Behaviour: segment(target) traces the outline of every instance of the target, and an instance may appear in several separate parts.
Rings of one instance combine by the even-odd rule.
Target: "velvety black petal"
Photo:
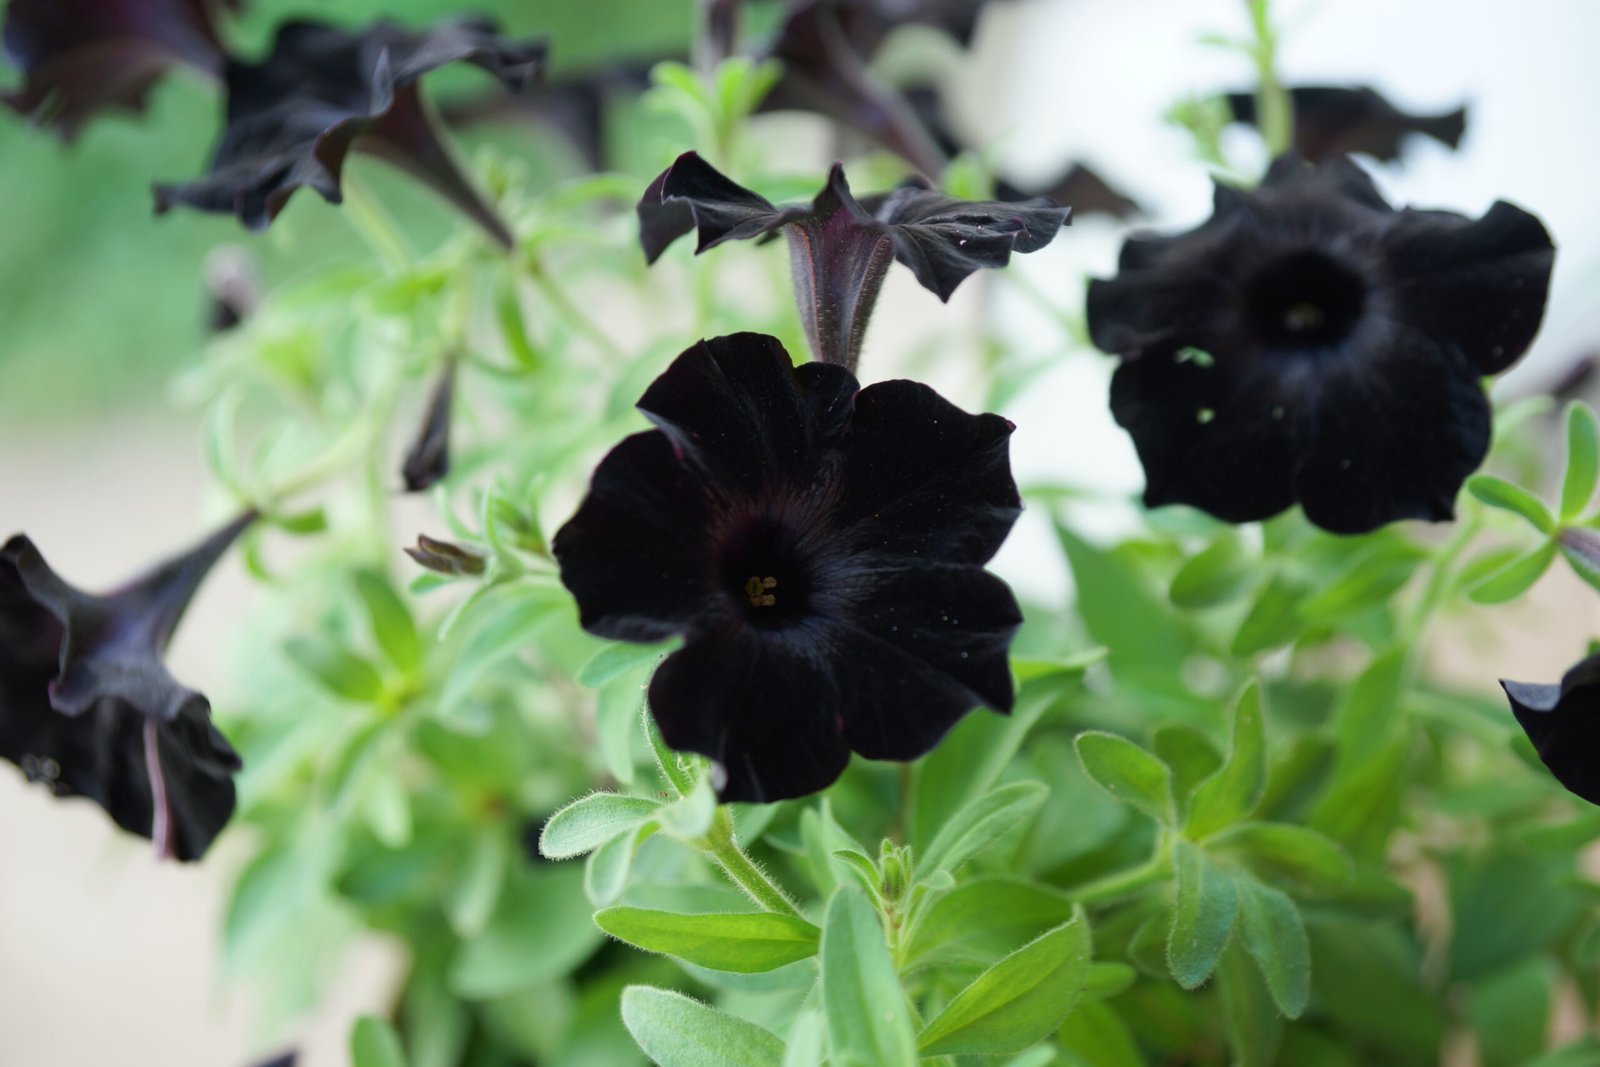
[[[835,520],[855,549],[875,556],[979,565],[994,555],[1021,511],[1021,501],[1009,467],[1009,439],[1014,425],[996,414],[969,415],[921,383],[901,380],[873,384],[857,394],[851,435],[848,439]]]
[[[966,690],[968,708],[981,704],[999,712],[1010,712],[1014,696],[1007,651],[1023,616],[1007,584],[977,566],[932,564],[907,567],[862,584],[869,590],[855,606],[850,623],[858,631],[897,649]],[[846,713],[847,724],[871,718],[887,736],[928,735],[936,726],[898,728],[889,721],[896,718],[915,720],[921,715],[915,703],[891,715],[890,709],[863,698],[857,701],[857,714]],[[868,757],[907,759],[921,753],[897,756],[878,747],[871,751],[857,744],[852,733],[852,746]],[[864,658],[877,669],[877,651],[869,655],[856,648],[848,658]],[[851,727],[858,732],[869,728],[863,723]]]
[[[779,210],[764,198],[732,181],[704,161],[695,151],[685,152],[651,183],[636,209],[640,222],[640,235],[647,261],[653,263],[677,238],[698,229],[697,253],[726,241],[760,236],[779,229],[793,214]]]
[[[1309,161],[1320,161],[1348,153],[1364,153],[1388,162],[1399,158],[1402,139],[1413,132],[1426,135],[1451,148],[1457,147],[1466,127],[1465,107],[1440,115],[1416,115],[1399,110],[1371,87],[1303,86],[1290,88],[1294,122],[1292,147],[1296,154]],[[1226,99],[1236,122],[1251,123],[1256,122],[1256,101],[1253,93],[1229,93]]]
[[[1189,346],[1210,352],[1222,348],[1236,327],[1229,310],[1227,289],[1219,277],[1175,267],[1168,269],[1124,273],[1110,279],[1090,279],[1087,295],[1087,326],[1094,345],[1103,351],[1123,357],[1130,362],[1163,357]],[[1132,238],[1125,250],[1134,246]]]
[[[461,19],[418,32],[382,21],[356,33],[310,21],[289,22],[280,27],[271,55],[261,64],[231,63],[227,69],[228,121],[207,177],[184,185],[157,185],[155,190],[158,213],[176,204],[232,213],[253,230],[265,227],[299,187],[307,185],[332,202],[339,202],[341,168],[350,149],[369,150],[421,178],[483,225],[497,241],[509,247],[511,236],[502,221],[466,180],[417,94],[415,82],[429,71],[454,62],[469,62],[493,74],[509,91],[525,91],[541,70],[545,49],[541,42],[508,43],[500,40],[488,22]]]
[[[1315,163],[1294,154],[1285,154],[1272,162],[1260,188],[1284,194],[1299,194],[1296,198],[1288,201],[1301,211],[1308,213],[1332,207],[1336,199],[1388,215],[1393,211],[1368,172],[1346,156]],[[1254,198],[1247,192],[1231,188],[1218,183],[1219,208],[1224,198],[1232,205],[1242,209],[1254,206]]]
[[[19,113],[53,129],[66,142],[74,139],[85,124],[103,110],[143,111],[150,88],[171,68],[182,64],[220,77],[226,60],[213,19],[224,3],[207,0],[11,0],[6,9],[3,37],[5,57],[23,72],[24,80],[19,89],[0,95],[0,100]]]
[[[1600,804],[1600,656],[1590,656],[1567,672],[1558,686],[1501,681],[1513,712],[1544,764],[1565,788],[1591,803]]]
[[[978,269],[1005,267],[1013,250],[1025,254],[1045,247],[1070,218],[1071,210],[1043,198],[1017,203],[963,201],[912,181],[878,200],[863,202],[878,220],[889,227],[898,261],[911,268],[920,283],[946,301],[963,280]]]
[[[698,638],[667,658],[652,678],[647,701],[665,742],[674,749],[701,753],[718,762],[726,775],[718,793],[722,801],[768,802],[806,795],[827,787],[842,773],[850,754],[838,718],[841,696],[834,679],[838,669],[822,641],[808,637],[785,643],[746,631]]]
[[[1396,338],[1379,367],[1352,366],[1322,378],[1314,420],[1310,420],[1294,479],[1294,490],[1311,522],[1336,533],[1362,533],[1399,519],[1449,520],[1454,516],[1454,500],[1463,482],[1484,460],[1490,441],[1490,407],[1476,376],[1452,353],[1441,350],[1424,337],[1409,332]]]
[[[610,452],[595,470],[589,492],[573,517],[556,533],[551,546],[560,568],[562,581],[578,601],[581,625],[592,634],[622,640],[654,643],[685,632],[706,612],[715,587],[715,571],[708,544],[713,515],[708,488],[699,472],[663,432],[651,431],[630,436]]]
[[[776,338],[752,333],[741,333],[700,342],[677,358],[640,399],[638,407],[668,435],[680,453],[702,467],[710,479],[754,496],[766,491],[808,485],[817,476],[815,453],[842,434],[858,384],[844,367],[811,363],[797,368]]]
[[[402,465],[402,477],[407,492],[424,492],[443,479],[450,470],[449,445],[451,417],[457,363],[450,358],[441,369],[430,396],[418,434],[408,451]]]
[[[1433,337],[1454,344],[1482,374],[1499,374],[1518,360],[1531,343],[1542,321],[1555,249],[1543,224],[1533,215],[1500,200],[1481,219],[1473,220],[1452,213],[1408,210],[1400,214],[1384,238],[1402,316]]]
[[[1306,397],[1261,369],[1235,377],[1225,365],[1206,366],[1168,352],[1125,361],[1113,375],[1110,402],[1115,421],[1130,433],[1146,476],[1145,505],[1153,507],[1177,503],[1190,504],[1228,522],[1256,521],[1276,514],[1294,503],[1292,476],[1294,455],[1291,416],[1302,418],[1307,415]]]

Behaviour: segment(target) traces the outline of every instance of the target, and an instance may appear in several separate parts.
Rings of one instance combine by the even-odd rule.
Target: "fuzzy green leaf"
[[[761,973],[813,956],[818,950],[820,933],[815,926],[797,917],[763,912],[689,915],[627,907],[612,907],[594,914],[594,923],[611,936],[643,950],[668,955],[705,968],[736,973]]]
[[[1234,705],[1230,751],[1222,768],[1197,787],[1190,803],[1187,832],[1192,838],[1202,838],[1250,814],[1259,802],[1265,789],[1267,776],[1264,713],[1259,683],[1252,681],[1241,693]]]
[[[784,1053],[783,1042],[768,1031],[676,992],[647,986],[629,986],[621,995],[621,1013],[624,1025],[642,1050],[661,1067],[780,1067]]]
[[[1005,957],[963,989],[923,1030],[917,1042],[924,1055],[1001,1055],[1021,1052],[1052,1034],[1072,1011],[1083,990],[1090,965],[1091,944],[1086,919],[1080,914]]]
[[[1282,1014],[1292,1019],[1303,1013],[1309,997],[1311,964],[1307,936],[1298,908],[1285,894],[1245,876],[1237,879],[1244,946],[1259,968],[1274,1003]]]
[[[1177,896],[1167,947],[1167,962],[1173,977],[1185,989],[1196,989],[1210,977],[1229,938],[1238,910],[1238,893],[1232,878],[1210,861],[1204,850],[1180,838],[1174,849]]]
[[[879,918],[865,895],[852,885],[840,886],[828,904],[821,941],[821,997],[828,1028],[831,1063],[838,1067],[914,1067],[918,1062],[916,1042],[907,1001],[888,951]]]
[[[1170,769],[1155,756],[1129,740],[1113,734],[1091,731],[1079,735],[1075,743],[1078,756],[1085,770],[1094,781],[1120,801],[1169,826],[1175,820]]]
[[[540,854],[550,859],[566,859],[586,853],[626,831],[631,830],[657,815],[663,806],[653,799],[606,792],[596,792],[577,799],[554,813],[546,822],[540,833],[539,844]]]
[[[1248,868],[1258,877],[1301,893],[1320,894],[1333,893],[1343,888],[1354,874],[1354,866],[1348,853],[1336,842],[1313,829],[1282,823],[1238,823],[1209,839],[1208,846],[1216,855],[1230,857]]]
[[[1042,806],[1050,790],[1039,782],[1015,782],[999,788],[975,800],[959,811],[944,824],[917,862],[917,876],[924,878],[936,871],[955,871],[1018,824],[1029,818]]]

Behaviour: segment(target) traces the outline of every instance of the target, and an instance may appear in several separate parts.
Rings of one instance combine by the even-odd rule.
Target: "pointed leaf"
[[[1191,802],[1186,831],[1192,838],[1201,839],[1249,814],[1260,801],[1266,785],[1266,766],[1264,714],[1259,683],[1252,681],[1241,693],[1234,705],[1230,749],[1226,762],[1214,775],[1197,787]]]
[[[1169,826],[1175,820],[1170,769],[1155,756],[1127,739],[1108,733],[1092,731],[1078,736],[1075,743],[1078,756],[1085,770],[1094,781],[1120,801]]]
[[[387,580],[378,574],[362,571],[355,574],[355,586],[365,607],[375,640],[391,664],[400,671],[411,671],[421,662],[422,645],[409,609]]]
[[[1030,817],[1042,806],[1050,790],[1039,782],[1016,782],[996,789],[967,805],[945,823],[917,862],[917,876],[921,879],[938,870],[954,872],[1017,825]]]
[[[541,831],[539,841],[540,854],[550,859],[566,859],[588,852],[624,832],[632,829],[657,815],[661,808],[660,803],[652,799],[598,791],[577,799],[554,813],[547,821]]]
[[[621,1012],[624,1025],[640,1047],[659,1067],[780,1067],[784,1053],[783,1042],[767,1030],[672,991],[645,986],[629,986],[621,996]]]
[[[1560,508],[1560,517],[1564,523],[1579,518],[1593,497],[1597,481],[1600,477],[1600,425],[1593,411],[1585,404],[1575,403],[1569,407],[1567,417],[1567,465],[1562,485]]]
[[[919,1059],[907,1001],[888,951],[879,918],[865,895],[852,885],[844,885],[836,891],[827,908],[821,943],[821,997],[828,1028],[831,1063],[838,1067],[915,1067]]]
[[[668,955],[708,969],[738,973],[763,973],[812,956],[817,952],[820,933],[815,926],[797,917],[765,912],[689,915],[627,907],[612,907],[596,913],[593,920],[605,933],[643,950]]]
[[[1468,598],[1479,604],[1496,604],[1511,600],[1528,589],[1543,575],[1556,554],[1558,542],[1552,539],[1516,558],[1468,589]]]
[[[1181,838],[1174,847],[1177,896],[1167,948],[1168,965],[1175,980],[1185,989],[1196,989],[1211,976],[1231,933],[1238,909],[1238,892],[1231,877],[1212,863],[1203,850]]]
[[[1280,1012],[1292,1019],[1304,1012],[1309,997],[1311,964],[1307,936],[1298,908],[1288,896],[1247,876],[1237,879],[1244,946],[1259,968],[1274,1002]]]
[[[1506,480],[1492,475],[1476,475],[1467,480],[1466,487],[1473,496],[1488,506],[1514,513],[1522,517],[1542,533],[1551,533],[1555,528],[1555,521],[1545,504],[1529,491]]]

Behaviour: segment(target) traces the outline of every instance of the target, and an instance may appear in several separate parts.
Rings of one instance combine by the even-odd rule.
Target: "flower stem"
[[[530,257],[527,263],[528,274],[535,286],[560,316],[564,318],[573,329],[587,338],[614,364],[622,364],[626,359],[620,347],[589,317],[585,314],[549,276],[540,263]]]
[[[711,831],[704,840],[703,850],[720,868],[729,879],[765,910],[800,918],[800,912],[786,891],[738,845],[732,818],[727,806],[720,806],[716,813]]]
[[[1074,902],[1085,905],[1106,902],[1130,895],[1142,889],[1166,880],[1170,875],[1166,845],[1164,841],[1162,847],[1146,862],[1138,866],[1088,882],[1067,891]]]
[[[1276,69],[1277,36],[1270,20],[1270,0],[1247,0],[1255,37],[1253,53],[1257,68],[1256,113],[1257,125],[1271,158],[1275,158],[1287,151],[1292,144],[1293,116],[1292,100],[1279,80]]]
[[[341,182],[344,201],[344,215],[377,256],[392,271],[399,272],[405,270],[414,258],[412,251],[393,220],[365,185],[347,174]]]

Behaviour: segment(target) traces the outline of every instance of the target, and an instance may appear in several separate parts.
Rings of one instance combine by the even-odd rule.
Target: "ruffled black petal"
[[[980,565],[995,555],[1021,511],[1021,499],[1009,468],[1009,438],[1015,426],[996,414],[969,415],[921,383],[899,380],[870,385],[857,396],[851,435],[847,444],[835,519],[854,550],[878,558],[894,558]]]
[[[340,176],[345,157],[352,148],[374,153],[425,181],[481,225],[500,243],[509,247],[513,240],[504,223],[465,178],[418,94],[416,82],[429,71],[454,62],[469,62],[491,73],[510,91],[524,91],[539,74],[546,50],[542,42],[504,43],[486,21],[460,20],[415,32],[381,21],[358,33],[310,21],[288,22],[280,28],[271,54],[262,64],[230,63],[227,69],[228,122],[207,177],[187,184],[155,186],[157,212],[179,203],[205,210],[235,213],[250,229],[265,228],[297,188],[307,185],[335,204],[341,199]]]
[[[1532,742],[1541,759],[1564,788],[1593,804],[1600,804],[1600,656],[1590,656],[1566,672],[1558,686],[1501,681],[1517,721]]]
[[[1538,217],[1500,200],[1481,219],[1471,220],[1449,212],[1408,210],[1400,213],[1384,242],[1393,275],[1400,315],[1430,336],[1456,346],[1481,374],[1497,374],[1507,369],[1529,347],[1541,324],[1554,257],[1554,245]]]
[[[1258,191],[1218,186],[1212,218],[1185,234],[1128,238],[1116,277],[1091,281],[1087,303],[1089,333],[1100,349],[1124,357],[1112,384],[1112,412],[1133,437],[1147,476],[1147,504],[1187,503],[1234,522],[1267,518],[1298,500],[1312,522],[1339,533],[1355,533],[1401,519],[1448,520],[1461,483],[1484,459],[1489,437],[1489,411],[1477,378],[1508,367],[1530,344],[1545,300],[1552,252],[1546,232],[1534,217],[1502,203],[1477,222],[1446,212],[1395,212],[1362,169],[1343,158],[1314,168],[1291,156],[1276,161]]]
[[[666,744],[676,749],[700,753],[718,761],[726,775],[718,791],[722,801],[768,802],[811,794],[831,784],[845,768],[851,753],[836,716],[841,697],[835,677],[838,670],[819,654],[824,648],[794,647],[744,631],[697,640],[667,658],[651,681],[648,702]]]
[[[632,435],[613,449],[597,467],[584,503],[552,540],[552,551],[560,564],[562,580],[578,602],[582,627],[596,635],[621,640],[655,643],[686,631],[710,610],[714,584],[709,548],[710,528],[714,514],[707,486],[664,433],[654,431]]]
[[[190,599],[213,565],[255,516],[248,513],[189,551],[108,596],[85,595],[58,578],[29,539],[16,535],[0,549],[0,756],[19,765],[29,777],[49,783],[58,795],[81,795],[99,802],[125,830],[153,839],[160,854],[183,860],[199,859],[232,814],[238,756],[211,724],[206,698],[180,685],[167,671],[160,657]]]
[[[402,462],[402,479],[407,492],[423,492],[444,479],[450,470],[449,446],[451,419],[457,363],[451,358],[441,369],[432,391],[418,433]]]
[[[1071,213],[1042,199],[1018,204],[960,201],[913,182],[887,194],[856,200],[839,165],[834,165],[824,188],[810,205],[777,206],[726,178],[692,152],[684,154],[652,183],[638,206],[642,245],[651,263],[676,239],[695,229],[700,252],[726,240],[762,237],[783,230],[789,238],[797,303],[817,359],[853,368],[890,253],[913,270],[921,284],[944,300],[977,268],[1006,266],[1012,252],[1034,252],[1050,242]]]
[[[1370,87],[1303,86],[1289,89],[1294,114],[1293,149],[1298,156],[1315,162],[1349,153],[1365,153],[1385,161],[1398,160],[1403,139],[1411,133],[1424,134],[1451,148],[1457,147],[1466,127],[1466,107],[1438,115],[1417,115],[1401,111]],[[1235,122],[1252,123],[1256,122],[1256,101],[1253,93],[1229,93],[1226,98]]]
[[[660,429],[626,439],[597,468],[589,495],[552,543],[563,580],[576,597],[584,627],[597,634],[641,642],[682,635],[686,644],[660,668],[650,691],[651,708],[669,745],[709,755],[724,766],[723,799],[775,800],[821,789],[839,775],[852,748],[870,757],[909,759],[926,752],[960,717],[980,705],[1008,712],[1014,699],[1006,652],[1021,616],[1006,584],[983,571],[1021,509],[1006,453],[1012,425],[995,415],[968,415],[917,382],[895,381],[860,390],[844,368],[816,362],[795,368],[775,339],[743,334],[702,342],[679,357],[648,390],[639,405]]]
[[[170,68],[183,64],[219,77],[227,60],[216,30],[215,15],[222,6],[238,7],[235,0],[13,0],[6,8],[3,36],[5,56],[24,73],[23,85],[0,96],[0,100],[15,111],[53,129],[65,141],[73,141],[86,123],[105,110],[143,111],[149,90]]]

